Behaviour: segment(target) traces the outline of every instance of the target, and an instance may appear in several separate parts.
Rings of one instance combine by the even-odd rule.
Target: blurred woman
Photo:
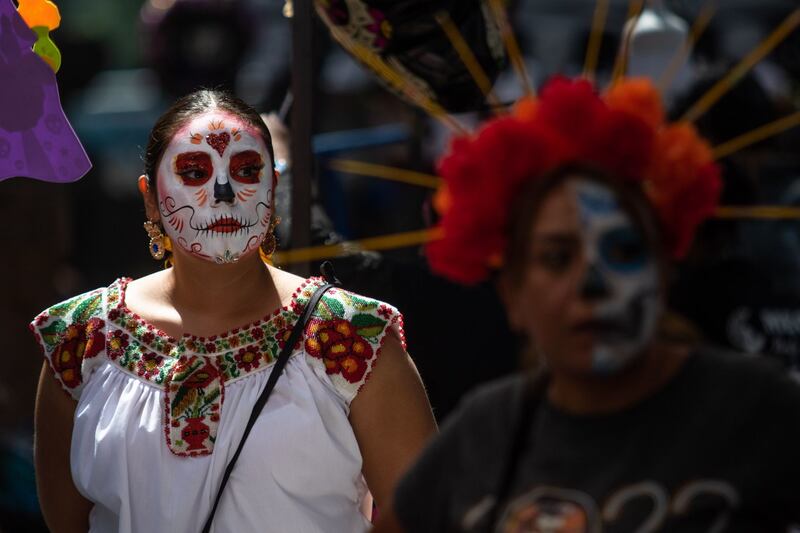
[[[389,500],[397,480],[435,428],[417,372],[404,350],[401,314],[390,305],[334,288],[325,293],[294,345],[288,339],[315,292],[326,283],[322,278],[303,279],[267,265],[261,258],[275,251],[274,192],[277,176],[270,134],[258,113],[232,95],[201,90],[178,100],[154,125],[145,156],[145,174],[138,179],[146,207],[150,252],[156,260],[170,259],[172,267],[138,279],[121,278],[110,284],[47,309],[31,325],[45,355],[37,399],[35,452],[39,493],[45,518],[52,531],[200,532],[211,511],[226,467],[240,442],[253,408],[284,348],[289,358],[254,426],[220,499],[212,531],[366,531],[365,501],[369,490],[380,504]]]
[[[754,360],[671,339],[664,334],[665,300],[671,263],[686,255],[698,224],[715,210],[721,185],[710,149],[689,124],[666,124],[657,91],[647,80],[624,80],[600,97],[589,82],[556,79],[543,89],[538,100],[520,103],[514,115],[490,121],[475,137],[457,139],[439,169],[446,185],[438,197],[444,237],[427,251],[433,269],[465,284],[494,277],[512,326],[527,338],[537,369],[485,387],[468,397],[398,486],[392,510],[375,531],[625,532],[636,531],[785,531],[791,521],[800,521],[800,464],[795,451],[800,443],[800,388],[779,371]]]

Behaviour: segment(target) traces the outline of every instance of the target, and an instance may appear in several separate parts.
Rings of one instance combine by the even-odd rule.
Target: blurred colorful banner
[[[58,26],[60,19],[56,5],[46,0],[20,1],[19,13],[11,0],[0,0],[0,104],[0,180],[15,177],[26,177],[45,181],[63,183],[77,181],[90,170],[91,164],[83,148],[65,115],[61,106],[55,72],[61,64],[61,55],[49,37],[49,31]]]

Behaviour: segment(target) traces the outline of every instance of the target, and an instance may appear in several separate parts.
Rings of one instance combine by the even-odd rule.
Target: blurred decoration
[[[283,7],[282,12],[283,16],[287,18],[291,18],[295,15],[294,14],[293,0],[285,0],[285,3]]]
[[[147,46],[146,53],[148,61],[154,68],[165,90],[173,97],[179,97],[201,87],[221,88],[233,91],[237,75],[242,65],[243,60],[254,41],[255,32],[246,3],[229,0],[149,0],[143,4],[140,16]]]
[[[49,36],[49,32],[55,30],[60,24],[61,17],[57,6],[49,0],[19,0],[18,12],[28,26],[38,36],[32,50],[48,63],[54,72],[58,72],[61,65],[61,53]]]
[[[686,22],[668,9],[662,0],[649,0],[648,4],[638,17],[631,19],[626,26],[624,31],[625,37],[622,41],[627,42],[627,74],[631,76],[640,76],[647,77],[655,81],[659,80],[667,67],[671,64],[676,52],[684,49],[689,41],[689,28]],[[682,74],[688,74],[685,69]]]
[[[43,35],[60,23],[57,7],[51,2],[21,2],[19,13],[11,0],[0,0],[0,103],[0,180],[19,176],[60,183],[77,181],[90,170],[91,164],[86,154],[62,109],[55,74],[60,62],[58,50],[37,39],[25,21],[44,29]],[[35,43],[40,43],[39,51],[40,57],[34,51]]]
[[[778,27],[767,37],[762,41],[748,54],[723,78],[705,94],[683,115],[682,119],[694,123],[736,85],[740,82],[751,69],[768,55],[800,26],[800,8],[797,8],[786,16]]]
[[[490,83],[494,82],[506,64],[506,57],[500,32],[485,2],[476,0],[314,0],[315,8],[335,39],[349,52],[366,65],[394,90],[413,104],[420,105],[420,100],[410,96],[409,91],[400,90],[397,83],[387,79],[387,72],[375,65],[385,64],[395,74],[407,79],[416,90],[448,112],[455,113],[479,110],[485,107],[484,94],[436,18],[437,13],[446,12],[458,32],[468,44],[475,59]],[[356,48],[364,53],[355,53]]]
[[[520,55],[501,0],[464,1],[457,6],[473,8],[467,13],[454,11],[450,1],[442,0],[424,2],[412,0],[390,3],[384,0],[315,0],[315,8],[336,41],[370,69],[393,90],[461,134],[466,129],[448,113],[479,107],[503,114],[492,86],[509,53],[527,95],[532,89],[529,76],[514,58]],[[659,82],[662,88],[669,88],[716,11],[718,0],[705,0],[690,31],[687,23],[667,9],[661,0],[629,0],[625,27],[612,74],[612,84],[624,76],[644,76]],[[780,25],[717,83],[691,104],[682,119],[693,122],[700,118],[741,81],[746,74],[800,25],[800,8],[787,14]],[[334,245],[292,249],[276,254],[276,265],[344,256],[364,250],[385,250],[419,244],[438,238],[436,231],[427,230],[375,237],[364,241],[338,242]],[[328,161],[328,167],[338,172],[434,188],[440,183],[439,177],[410,170],[345,159]],[[800,125],[800,113],[792,113],[775,120],[754,126],[734,138],[719,143],[714,149],[714,158],[721,159]],[[755,206],[728,205],[714,213],[719,219],[798,220],[800,210],[767,204]],[[597,0],[584,65],[584,76],[594,78],[599,65],[600,46],[610,7],[610,0]],[[476,13],[482,24],[483,32],[477,31],[475,24]],[[470,93],[454,95],[457,87]]]

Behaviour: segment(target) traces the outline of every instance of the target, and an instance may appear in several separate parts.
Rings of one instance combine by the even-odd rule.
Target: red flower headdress
[[[442,238],[429,244],[426,250],[432,270],[457,282],[469,284],[485,280],[493,269],[499,266],[506,246],[509,205],[522,184],[570,163],[591,164],[622,180],[640,184],[656,212],[664,229],[665,245],[673,258],[679,259],[687,253],[698,225],[713,213],[718,203],[721,189],[720,173],[709,145],[689,123],[667,123],[658,91],[648,79],[623,79],[600,96],[588,80],[554,79],[542,89],[538,98],[519,101],[513,114],[488,121],[474,136],[454,138],[449,153],[440,160],[438,170],[445,183],[436,196],[436,206],[442,215],[440,223]]]

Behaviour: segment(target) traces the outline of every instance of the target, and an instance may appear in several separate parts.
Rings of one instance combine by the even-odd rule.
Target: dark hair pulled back
[[[266,125],[257,111],[236,96],[224,91],[205,89],[201,89],[179,98],[157,121],[151,131],[144,157],[144,172],[151,180],[155,179],[157,168],[163,154],[176,132],[185,124],[196,116],[215,110],[229,113],[238,117],[247,124],[255,128],[261,133],[274,167],[274,152],[271,135]]]

